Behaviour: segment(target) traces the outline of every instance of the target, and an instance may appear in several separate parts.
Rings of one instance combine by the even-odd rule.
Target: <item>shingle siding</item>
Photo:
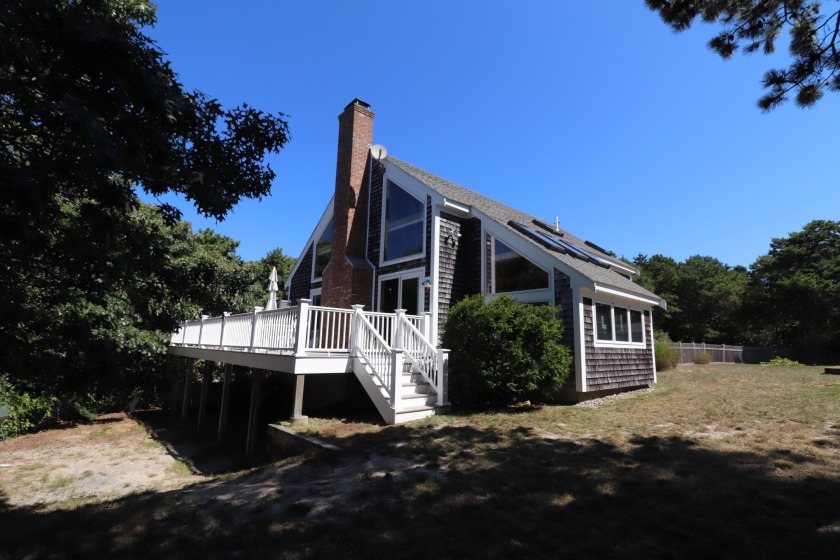
[[[594,342],[593,316],[592,311],[593,303],[590,298],[583,298],[584,316],[584,341],[585,345],[587,390],[592,391],[623,388],[648,385],[654,382],[652,347],[652,339],[650,329],[650,311],[644,311],[646,335],[646,345],[645,349],[627,348],[614,348],[596,347]]]
[[[449,309],[466,296],[481,292],[481,222],[478,218],[463,219],[441,211],[440,226],[438,273],[438,325],[441,332],[447,318]]]
[[[296,305],[299,300],[310,297],[310,290],[314,287],[320,287],[321,281],[316,282],[317,286],[313,285],[311,280],[312,272],[312,254],[313,256],[312,243],[307,248],[300,260],[300,262],[290,284],[290,293],[291,305]]]
[[[570,277],[555,268],[553,272],[554,278],[554,304],[561,306],[560,317],[563,324],[563,336],[561,341],[569,350],[572,360],[570,367],[570,372],[564,386],[574,388],[575,384],[574,339],[575,328],[573,302],[573,294]]]

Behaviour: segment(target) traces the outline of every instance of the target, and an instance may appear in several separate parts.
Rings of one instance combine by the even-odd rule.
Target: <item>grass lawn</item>
[[[117,499],[76,500],[47,507],[12,507],[5,498],[0,503],[0,558],[159,557],[206,558],[554,558],[570,556],[581,558],[836,558],[840,552],[840,377],[821,374],[823,368],[714,365],[685,367],[662,373],[654,391],[606,401],[595,408],[556,406],[491,413],[453,413],[406,426],[385,427],[342,420],[312,420],[308,430],[342,448],[342,452],[317,454],[175,490],[140,493]]]

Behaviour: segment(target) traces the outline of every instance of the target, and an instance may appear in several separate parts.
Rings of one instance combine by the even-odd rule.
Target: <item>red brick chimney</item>
[[[334,205],[332,250],[331,259],[323,272],[322,303],[327,307],[348,308],[354,304],[363,304],[369,309],[372,302],[371,284],[373,271],[366,259],[368,180],[369,149],[372,143],[374,114],[370,109],[370,105],[358,99],[354,99],[339,116],[339,128]]]

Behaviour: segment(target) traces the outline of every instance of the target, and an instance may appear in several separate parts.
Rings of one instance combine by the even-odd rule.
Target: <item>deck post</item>
[[[260,369],[252,369],[252,387],[250,403],[248,429],[246,444],[246,458],[250,459],[253,457],[256,445],[262,388],[262,384],[264,375],[264,370]]]
[[[209,360],[205,360],[202,377],[202,382],[198,416],[197,431],[200,433],[202,429],[206,415],[207,402],[210,385],[212,379],[212,375],[211,371],[213,362]]]
[[[224,366],[224,376],[221,400],[221,405],[218,430],[217,435],[217,444],[221,446],[227,431],[228,418],[230,395],[231,369],[231,365],[227,363]]]
[[[305,382],[305,375],[295,375],[295,381],[294,396],[292,420],[300,420],[305,418],[302,413],[303,398]]]
[[[186,422],[188,414],[190,396],[192,372],[195,359],[189,358],[186,362],[184,381],[184,388],[182,404],[181,419],[182,422]]]
[[[211,316],[207,315],[201,315],[200,323],[200,327],[198,341],[198,346],[202,346],[203,327],[204,327],[205,320],[209,318]]]
[[[254,351],[254,345],[256,340],[256,336],[258,324],[259,315],[257,314],[264,308],[260,307],[254,307],[254,310],[252,318],[251,333],[250,341],[249,346],[249,351],[252,352]]]
[[[355,350],[358,345],[358,341],[359,331],[361,327],[361,319],[363,316],[364,305],[360,304],[355,304],[351,306],[354,311],[353,317],[351,318],[350,337],[348,350],[351,356],[355,356]]]
[[[437,368],[437,385],[435,389],[437,393],[437,399],[436,406],[442,406],[448,402],[448,349],[439,349],[436,354]]]
[[[173,419],[177,412],[178,398],[179,394],[178,367],[181,363],[181,360],[176,357],[170,357],[169,364],[170,368],[169,372],[172,378],[172,384],[170,397],[170,401],[168,405],[168,413],[167,415],[169,419]]]
[[[296,356],[305,356],[309,329],[308,323],[309,313],[309,308],[311,303],[311,299],[301,299],[298,303],[297,316],[296,320],[297,326],[297,330],[294,351]]]
[[[230,312],[223,312],[221,329],[220,338],[219,349],[222,350],[224,349],[224,339],[226,319],[230,314]]]
[[[425,312],[423,316],[424,317],[423,324],[423,334],[427,341],[432,342],[432,312]]]
[[[395,411],[399,411],[401,407],[401,398],[402,376],[404,364],[404,350],[400,348],[394,348],[392,351],[391,376],[392,397],[391,401],[392,407]]]
[[[391,345],[394,348],[402,348],[401,336],[402,328],[402,323],[405,319],[405,309],[396,309],[392,332]]]

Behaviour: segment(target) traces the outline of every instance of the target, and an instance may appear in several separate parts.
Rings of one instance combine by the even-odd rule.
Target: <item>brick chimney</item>
[[[354,304],[363,304],[369,309],[372,303],[371,283],[373,271],[366,259],[368,180],[369,149],[372,143],[374,114],[370,109],[370,105],[358,99],[354,99],[339,116],[339,127],[334,204],[332,252],[330,261],[324,270],[322,288],[322,304],[329,307],[348,308]]]

